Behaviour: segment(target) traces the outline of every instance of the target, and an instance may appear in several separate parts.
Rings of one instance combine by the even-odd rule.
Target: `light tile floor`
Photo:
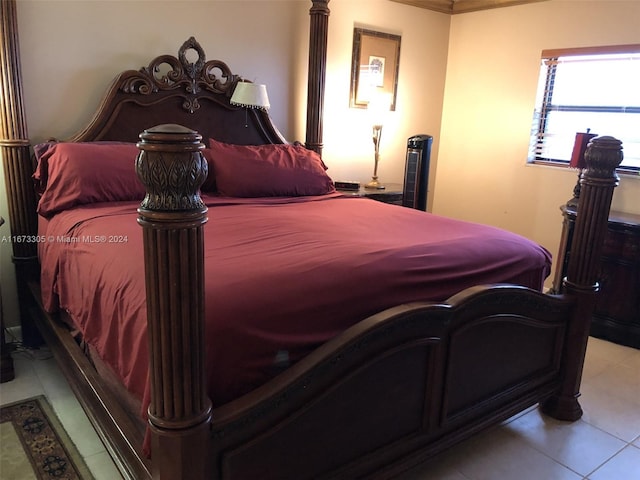
[[[17,352],[12,353],[14,361],[15,379],[0,385],[0,404],[12,403],[24,399],[40,395],[45,395],[65,429],[72,439],[96,480],[121,480],[122,478],[102,443],[53,358],[47,349]]]
[[[583,378],[581,404],[585,412],[583,418],[574,423],[560,422],[540,414],[535,407],[454,447],[403,475],[404,480],[640,480],[640,350],[624,347],[598,339],[590,338]],[[53,359],[43,350],[38,352],[14,353],[16,380],[0,385],[0,404],[9,403],[36,395],[46,395],[66,429],[71,436],[97,480],[117,480],[121,478],[104,447],[86,417]]]
[[[595,338],[590,338],[583,375],[580,402],[585,413],[581,419],[572,423],[558,421],[543,415],[534,407],[460,444],[416,468],[402,480],[580,480],[640,480],[640,350],[626,347]]]

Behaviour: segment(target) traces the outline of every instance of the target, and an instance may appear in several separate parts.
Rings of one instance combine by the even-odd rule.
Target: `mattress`
[[[314,197],[240,199],[203,195],[209,213],[205,227],[205,300],[208,392],[215,407],[247,393],[358,321],[387,308],[412,301],[442,301],[465,288],[479,284],[512,283],[540,289],[550,271],[551,256],[545,248],[521,236],[494,227],[456,220],[366,199],[333,194]],[[43,303],[48,311],[66,310],[84,339],[116,373],[128,391],[141,401],[144,411],[149,402],[148,363],[142,229],[137,222],[138,201],[89,204],[61,212],[42,225],[41,237],[48,239],[39,244]]]

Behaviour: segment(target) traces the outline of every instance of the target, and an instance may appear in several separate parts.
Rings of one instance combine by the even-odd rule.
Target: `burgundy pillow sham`
[[[326,167],[317,153],[307,149],[303,145],[281,144],[273,144],[249,146],[226,144],[210,138],[210,150],[204,154],[210,163],[209,177],[214,177],[206,182],[215,181],[215,187],[221,195],[232,197],[280,197],[324,195],[335,191],[333,182],[326,172]],[[207,191],[204,185],[202,190]]]
[[[38,214],[49,217],[60,211],[79,205],[93,203],[132,200],[143,200],[145,193],[145,188],[138,178],[135,169],[135,161],[139,151],[135,144],[110,142],[66,143],[62,142],[37,145],[34,149],[38,164],[33,177],[37,190],[41,195],[38,205]]]

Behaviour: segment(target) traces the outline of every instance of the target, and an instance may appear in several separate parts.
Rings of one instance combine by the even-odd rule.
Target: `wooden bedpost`
[[[563,356],[563,384],[559,393],[546,401],[542,406],[544,412],[558,419],[572,421],[581,417],[583,412],[578,402],[583,365],[598,288],[598,268],[603,246],[614,188],[618,185],[619,181],[616,170],[623,158],[621,142],[611,136],[595,137],[588,146],[585,156],[587,166],[580,178],[581,191],[566,278],[563,279],[562,293],[573,296],[577,301],[567,331],[569,338],[565,345],[568,350]]]
[[[151,401],[148,412],[152,441],[153,478],[160,480],[201,480],[208,477],[211,471],[208,450],[208,441],[211,418],[211,402],[206,393],[205,367],[203,226],[207,219],[207,209],[199,196],[199,189],[207,176],[207,163],[200,151],[204,148],[201,135],[185,127],[170,124],[153,127],[140,134],[139,153],[136,163],[138,175],[146,187],[147,193],[138,211],[143,232],[150,366]]]
[[[312,0],[312,6],[310,10],[310,40],[309,51],[307,117],[305,147],[321,155],[323,146],[323,114],[326,68],[328,21],[330,11],[328,7],[329,0]]]
[[[36,200],[31,178],[34,168],[31,158],[23,96],[21,66],[19,58],[19,50],[16,5],[15,0],[1,0],[0,5],[0,76],[0,156],[2,157],[8,201],[10,232],[12,238],[25,241],[11,241],[13,260],[15,266],[23,342],[26,346],[34,347],[42,343],[33,322],[29,316],[28,307],[30,301],[27,285],[28,280],[38,278],[39,272],[37,257],[37,242],[25,240],[35,238],[37,234]]]

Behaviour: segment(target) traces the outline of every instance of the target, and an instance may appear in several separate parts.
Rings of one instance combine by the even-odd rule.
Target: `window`
[[[589,132],[599,135],[609,135],[623,141],[624,158],[620,170],[636,173],[640,172],[640,44],[614,47],[601,47],[543,51],[532,129],[529,156],[529,161],[535,163],[569,164],[576,132]]]

